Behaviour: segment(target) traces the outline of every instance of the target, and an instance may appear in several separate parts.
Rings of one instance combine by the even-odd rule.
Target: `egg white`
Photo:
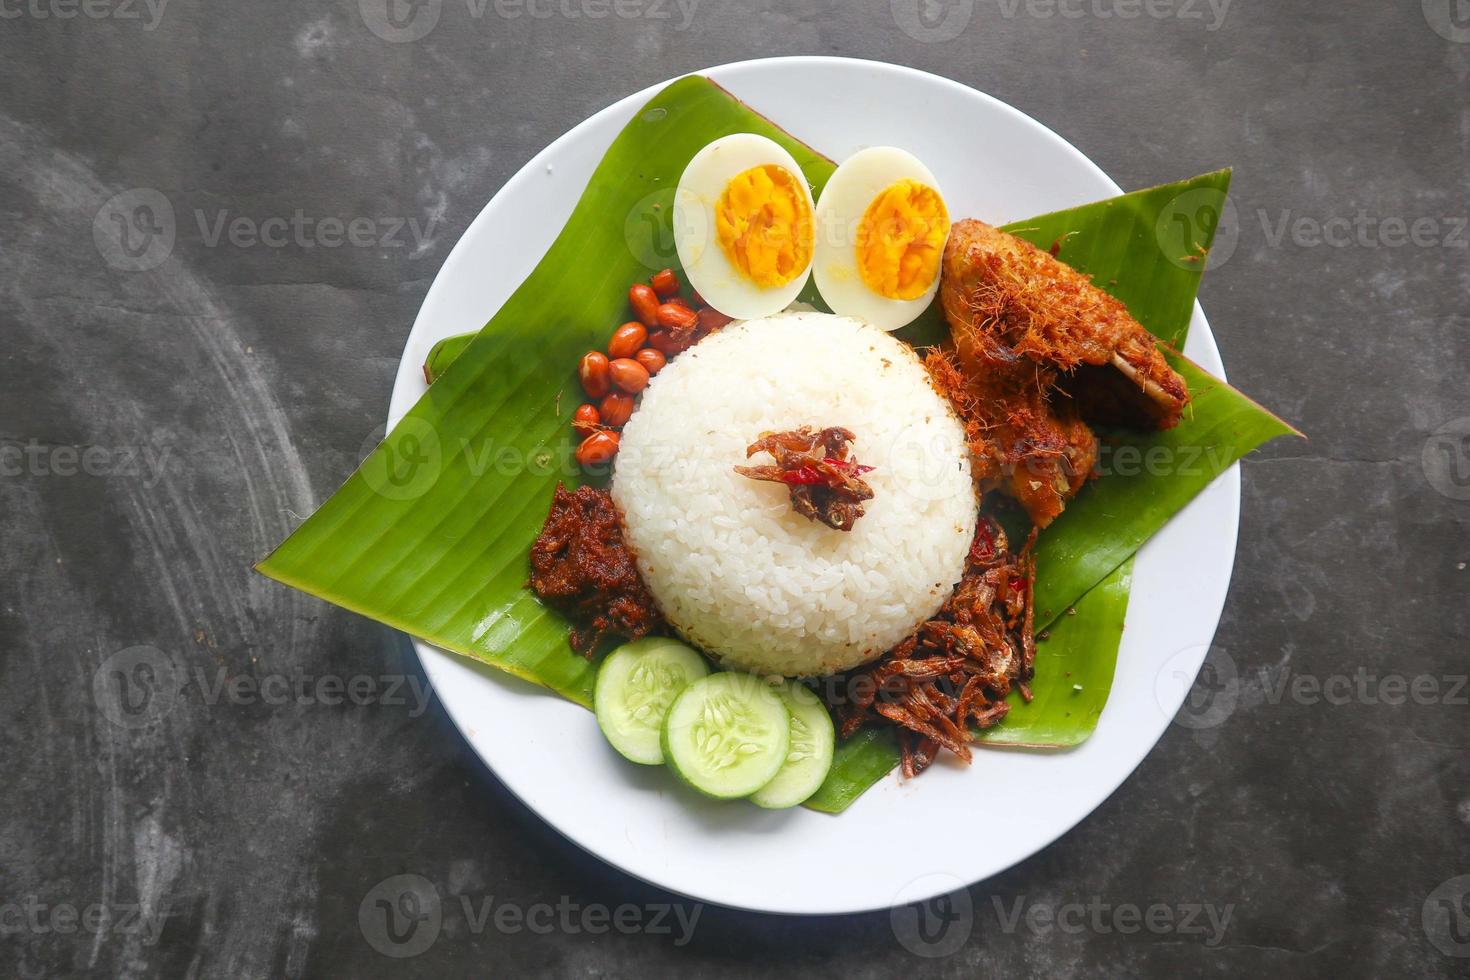
[[[858,317],[891,332],[913,321],[931,304],[941,281],[938,270],[924,295],[910,300],[891,299],[871,290],[862,277],[856,255],[857,229],[872,200],[896,182],[909,179],[934,189],[943,198],[942,190],[931,171],[909,152],[893,147],[879,146],[859,151],[841,164],[824,187],[816,210],[817,236],[813,267],[816,285],[826,303],[837,314]]]
[[[718,240],[715,210],[728,182],[747,169],[768,165],[780,166],[792,174],[804,194],[809,211],[815,215],[815,207],[802,170],[791,155],[778,144],[768,138],[749,133],[732,134],[709,143],[692,158],[680,178],[674,199],[673,224],[676,249],[686,279],[707,303],[720,312],[737,319],[755,319],[777,313],[791,304],[804,288],[810,275],[811,262],[784,286],[764,288],[751,281],[728,259]]]

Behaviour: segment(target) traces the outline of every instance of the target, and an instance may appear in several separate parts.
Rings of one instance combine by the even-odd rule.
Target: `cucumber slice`
[[[594,693],[594,710],[598,724],[609,743],[623,756],[633,762],[646,765],[658,765],[664,761],[660,740],[661,729],[670,705],[686,686],[709,673],[708,664],[700,654],[679,641],[664,637],[651,637],[623,645],[607,656],[598,670]]]
[[[789,750],[782,767],[774,778],[750,797],[751,801],[762,808],[776,809],[794,807],[804,802],[823,784],[832,764],[835,747],[835,732],[830,714],[819,698],[805,686],[795,681],[789,681],[774,690],[782,700],[791,717]]]
[[[665,720],[662,735],[663,755],[677,776],[703,794],[722,800],[749,796],[774,778],[787,756],[790,739],[790,717],[780,697],[763,681],[746,673],[729,672],[714,674],[691,683],[675,700]]]

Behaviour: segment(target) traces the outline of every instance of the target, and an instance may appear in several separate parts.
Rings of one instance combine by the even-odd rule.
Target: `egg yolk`
[[[778,165],[763,165],[743,171],[727,183],[716,207],[716,230],[722,248],[729,261],[750,281],[763,288],[784,286],[809,266],[813,248],[813,219],[808,199],[797,177]]]
[[[937,190],[907,178],[894,183],[872,200],[860,222],[856,237],[856,260],[862,279],[869,288],[883,297],[898,300],[911,300],[923,296],[938,274],[942,248],[950,225],[946,207]]]

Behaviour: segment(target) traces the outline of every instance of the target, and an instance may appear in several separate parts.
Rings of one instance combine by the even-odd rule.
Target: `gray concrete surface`
[[[842,3],[664,2],[423,3],[389,21],[384,0],[206,4],[191,0],[0,0],[0,758],[0,968],[14,976],[749,975],[779,969],[849,980],[914,972],[950,976],[1464,976],[1470,958],[1470,716],[1466,690],[1470,540],[1470,234],[1470,5],[1460,0],[1061,0]],[[735,59],[801,53],[861,56],[925,68],[989,91],[1055,128],[1129,188],[1234,164],[1237,247],[1202,290],[1232,378],[1310,433],[1311,442],[1277,442],[1246,464],[1238,566],[1204,684],[1231,690],[1233,710],[1213,725],[1178,723],[1117,795],[1055,845],[949,905],[969,939],[957,950],[937,911],[801,920],[702,908],[691,932],[650,910],[679,899],[628,879],[568,844],[510,796],[469,751],[436,701],[420,702],[421,668],[401,635],[258,578],[247,568],[347,475],[381,418],[410,321],[443,258],[483,203],[535,151],[607,102],[667,76]],[[297,215],[414,222],[385,246],[236,246],[209,233],[217,221]],[[444,896],[438,931],[390,930],[380,904],[409,874]],[[364,704],[279,703],[278,683],[365,677]],[[924,827],[896,827],[856,861],[907,861],[933,846]],[[168,703],[130,703],[123,688],[175,669],[194,681]],[[147,237],[167,208],[177,214],[175,242]],[[624,904],[623,929],[596,927]]]

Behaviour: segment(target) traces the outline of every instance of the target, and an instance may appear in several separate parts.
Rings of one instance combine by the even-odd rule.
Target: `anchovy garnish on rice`
[[[787,486],[792,507],[798,514],[840,531],[850,531],[858,518],[863,517],[863,502],[873,498],[873,489],[860,477],[874,469],[849,458],[849,445],[857,438],[851,431],[836,426],[818,430],[810,426],[803,426],[795,430],[764,433],[745,450],[747,458],[760,453],[771,454],[775,465],[734,466],[735,473],[755,480],[781,483]]]

